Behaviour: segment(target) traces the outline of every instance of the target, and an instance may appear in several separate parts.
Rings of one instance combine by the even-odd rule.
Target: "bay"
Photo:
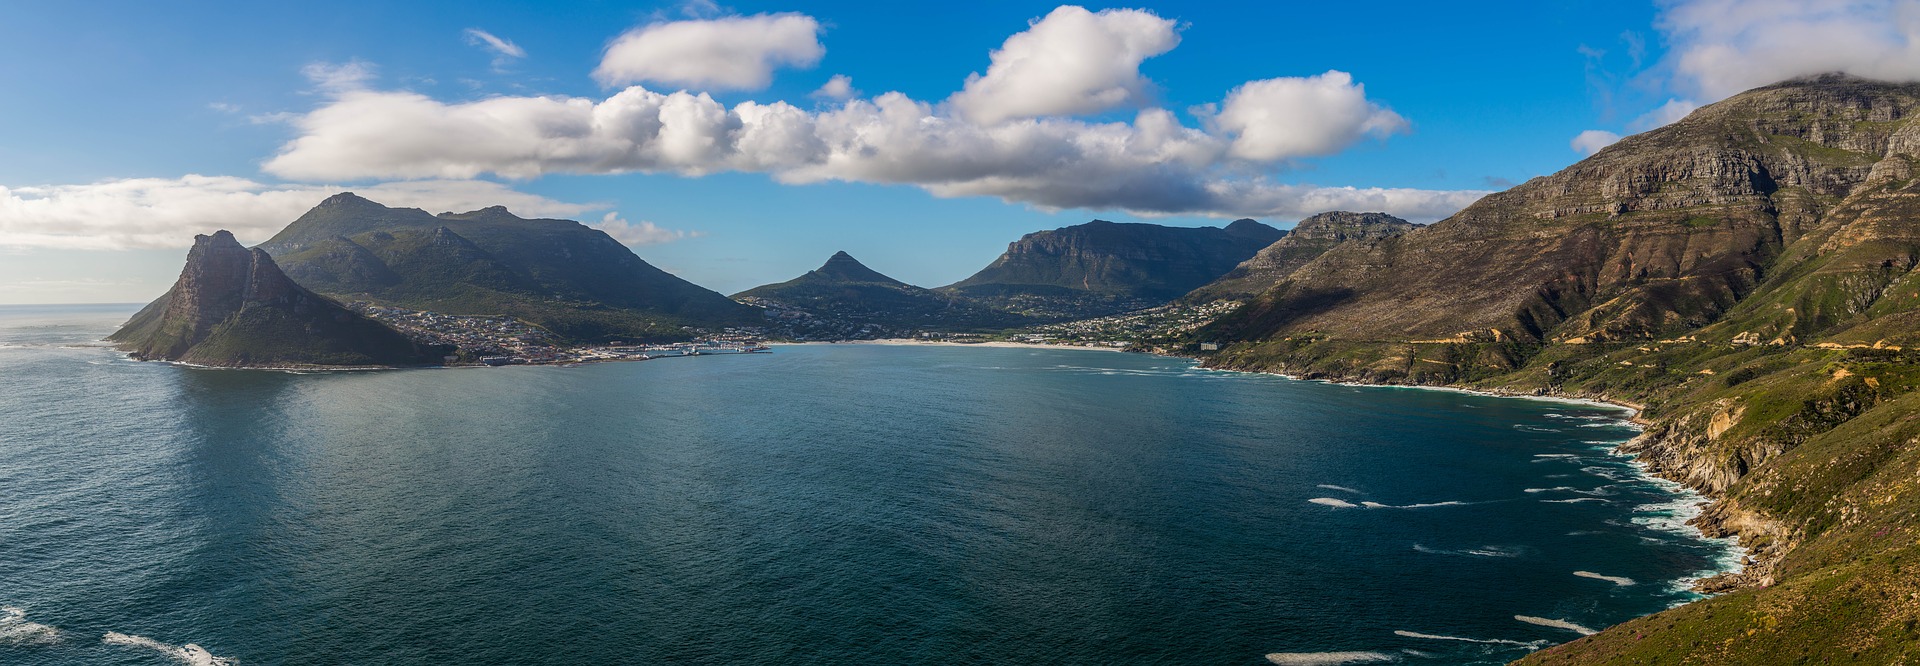
[[[1536,648],[1693,598],[1684,581],[1726,566],[1734,551],[1681,525],[1697,498],[1645,476],[1609,449],[1635,433],[1613,408],[1421,390],[1344,386],[1198,369],[1187,360],[1098,351],[862,345],[779,346],[775,353],[581,366],[316,373],[203,370],[134,362],[94,342],[126,318],[131,306],[0,307],[0,607],[0,664],[778,663],[849,664],[954,663],[1316,663],[1370,659],[1439,664],[1502,663]]]

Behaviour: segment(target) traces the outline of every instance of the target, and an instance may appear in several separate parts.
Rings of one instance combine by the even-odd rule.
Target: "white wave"
[[[1439,640],[1486,644],[1508,645],[1531,648],[1543,647],[1550,642],[1544,641],[1526,642],[1502,639],[1480,639],[1428,634],[1401,630],[1397,630],[1392,633],[1403,637],[1432,640]]]
[[[1337,652],[1292,653],[1273,653],[1265,655],[1267,661],[1280,666],[1337,666],[1347,664],[1390,662],[1396,660],[1394,656],[1386,653],[1367,651],[1343,651]]]
[[[1628,586],[1635,585],[1636,581],[1630,578],[1617,576],[1609,576],[1587,571],[1576,571],[1572,573],[1575,576],[1611,582],[1619,586]]]
[[[1420,503],[1405,505],[1390,505],[1369,501],[1360,503],[1362,506],[1372,509],[1409,509],[1467,505],[1467,502],[1455,501],[1450,501],[1430,503]]]
[[[1545,618],[1532,616],[1516,615],[1514,619],[1525,623],[1568,630],[1584,635],[1592,635],[1598,632],[1594,630],[1565,620]]]
[[[1307,500],[1312,503],[1337,508],[1358,508],[1358,505],[1336,498],[1328,498],[1322,497],[1320,498],[1314,498]]]
[[[1337,485],[1327,484],[1318,484],[1318,488],[1334,490],[1358,494],[1362,494],[1361,491],[1351,488]]]
[[[1431,548],[1416,543],[1413,548],[1419,552],[1431,554],[1462,556],[1493,557],[1511,558],[1520,556],[1522,552],[1521,548],[1494,546],[1490,545],[1477,548],[1470,548],[1458,550],[1451,550]]]
[[[1576,454],[1535,454],[1531,457],[1538,458],[1548,459],[1557,458],[1575,458],[1579,456]]]
[[[1544,488],[1530,488],[1524,489],[1524,492],[1529,493],[1534,493],[1560,491],[1572,491],[1577,489],[1566,486],[1558,486],[1560,487]]]
[[[58,642],[62,636],[60,630],[52,626],[26,621],[24,610],[16,607],[0,607],[0,645],[42,645]]]
[[[1599,428],[1622,427],[1622,424],[1618,422],[1613,422],[1598,422],[1582,424],[1577,425],[1576,427],[1585,428]]]
[[[1592,496],[1609,496],[1613,494],[1608,485],[1590,489],[1583,489],[1567,486],[1558,486],[1549,488],[1528,488],[1523,491],[1527,493],[1568,492]]]
[[[190,643],[182,646],[174,646],[145,637],[112,632],[107,632],[102,639],[103,643],[152,649],[181,663],[191,666],[231,666],[235,663],[233,659],[213,655],[199,645]]]
[[[1557,499],[1549,500],[1540,500],[1544,503],[1571,503],[1594,502],[1604,502],[1605,500],[1595,497],[1582,497],[1578,498]]]
[[[1521,424],[1512,425],[1514,429],[1533,432],[1552,433],[1559,433],[1564,431],[1556,428],[1545,428]],[[1579,427],[1588,427],[1584,425]]]

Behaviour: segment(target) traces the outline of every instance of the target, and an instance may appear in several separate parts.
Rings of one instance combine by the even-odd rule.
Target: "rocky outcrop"
[[[1349,241],[1371,242],[1408,232],[1420,226],[1384,213],[1360,213],[1335,211],[1315,215],[1302,220],[1284,236],[1216,280],[1189,293],[1181,300],[1192,303],[1245,299],[1259,294],[1273,287],[1296,270],[1336,246]]]
[[[303,288],[285,275],[266,251],[242,247],[228,231],[197,236],[181,275],[170,291],[135,315],[123,328],[109,337],[137,359],[174,361],[213,366],[240,367],[337,366],[396,366],[438,363],[442,351],[417,345],[395,330],[357,314],[334,301]]]

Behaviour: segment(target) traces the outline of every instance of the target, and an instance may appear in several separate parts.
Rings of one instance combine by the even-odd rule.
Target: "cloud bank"
[[[0,188],[0,248],[116,249],[186,247],[193,236],[227,228],[246,243],[263,241],[328,196],[347,189],[390,206],[421,208],[432,212],[473,210],[499,204],[522,216],[572,217],[607,208],[603,205],[570,203],[516,191],[501,184],[483,181],[423,180],[346,188],[328,185],[275,185],[238,177],[189,175],[179,178],[134,178],[79,185]],[[687,233],[663,229],[647,222],[629,225],[610,212],[597,226],[629,244],[649,244],[685,238]]]
[[[1141,215],[1297,217],[1339,208],[1378,210],[1425,221],[1451,214],[1486,192],[1305,186],[1274,182],[1273,174],[1302,159],[1336,154],[1365,139],[1381,139],[1409,130],[1409,121],[1368,97],[1364,86],[1341,71],[1249,81],[1194,111],[1200,126],[1185,125],[1173,112],[1150,104],[1153,85],[1138,69],[1145,59],[1167,52],[1180,42],[1176,23],[1143,10],[1089,10],[1065,5],[1034,21],[991,53],[986,74],[973,74],[946,101],[921,101],[895,91],[864,98],[840,75],[810,96],[824,105],[807,110],[784,101],[721,103],[706,92],[628,86],[603,99],[568,96],[503,96],[451,103],[406,90],[379,89],[342,68],[317,68],[324,103],[290,121],[298,134],[265,163],[266,172],[292,180],[535,178],[549,174],[668,173],[692,177],[728,171],[764,173],[785,184],[833,181],[910,185],[942,197],[985,196],[1046,209],[1118,209]],[[762,15],[652,23],[615,39],[596,75],[606,83],[648,81],[695,87],[746,89],[766,86],[778,65],[811,65],[821,57],[818,21],[800,14]],[[1094,115],[1130,112],[1131,119]]]

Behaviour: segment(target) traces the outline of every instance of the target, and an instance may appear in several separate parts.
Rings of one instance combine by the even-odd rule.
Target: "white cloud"
[[[630,223],[620,218],[617,212],[607,212],[600,221],[589,225],[606,233],[617,241],[630,246],[652,245],[666,243],[700,235],[699,233],[662,228],[650,221]]]
[[[808,15],[785,13],[652,23],[625,33],[610,44],[593,76],[605,86],[649,82],[696,88],[754,90],[770,85],[774,69],[785,66],[812,67],[824,56],[825,50],[818,39],[819,23]]]
[[[1138,9],[1110,9],[1094,13],[1077,6],[1060,6],[1025,30],[1012,36],[990,55],[991,63],[985,75],[973,74],[950,101],[962,116],[979,123],[996,123],[1010,119],[1093,113],[1124,106],[1139,106],[1151,84],[1137,71],[1143,60],[1169,51],[1180,42],[1175,22]]]
[[[1355,83],[1347,72],[1330,71],[1318,76],[1279,78],[1246,83],[1232,91],[1211,123],[1219,133],[1233,138],[1230,153],[1236,158],[1265,162],[1337,153],[1366,136],[1383,137],[1409,129],[1407,120],[1367,99],[1363,85]]]
[[[1681,85],[1702,100],[1713,101],[1752,88],[1795,77],[1838,71],[1871,78],[1902,81],[1920,80],[1920,0],[1664,0],[1657,23],[1670,45],[1668,59]]]
[[[1662,105],[1638,117],[1629,124],[1629,128],[1635,132],[1645,131],[1668,125],[1683,119],[1700,106],[1691,100],[1683,99],[1670,99]]]
[[[575,217],[607,206],[565,202],[520,192],[494,182],[437,180],[403,182],[353,187],[269,184],[239,177],[190,175],[178,178],[133,178],[85,184],[0,188],[0,247],[87,249],[170,248],[189,246],[193,236],[227,228],[245,242],[261,242],[328,196],[347,189],[390,206],[422,208],[431,211],[467,211],[500,204],[523,216]]]
[[[1238,135],[1221,135],[1183,125],[1166,109],[1143,109],[1132,122],[1093,123],[1069,118],[1042,118],[983,125],[942,114],[934,105],[894,93],[848,101],[816,114],[782,102],[743,102],[729,108],[703,94],[654,92],[633,86],[603,101],[561,97],[502,97],[447,104],[407,91],[350,91],[293,122],[301,134],[264,165],[268,172],[292,179],[349,181],[373,178],[469,179],[488,173],[526,179],[552,173],[658,172],[697,175],[726,171],[765,172],[786,183],[837,181],[911,184],[940,196],[992,196],[1046,208],[1123,209],[1142,214],[1272,215],[1291,210],[1274,197],[1304,197],[1309,190],[1240,177],[1250,161],[1280,160],[1322,153],[1395,124],[1362,97],[1332,97],[1348,107],[1359,99],[1359,118],[1327,123],[1305,110],[1315,97],[1294,101],[1293,113],[1320,123],[1278,132],[1251,116],[1228,123]],[[1426,218],[1462,199],[1450,192],[1417,200],[1403,192],[1390,200],[1406,207],[1386,211]],[[1370,200],[1385,200],[1381,191],[1332,188],[1327,196],[1369,192]],[[1316,140],[1298,133],[1331,130],[1339,134]],[[1339,83],[1345,75],[1314,78]]]
[[[1569,145],[1575,151],[1585,155],[1591,155],[1621,139],[1619,134],[1607,130],[1584,130],[1571,140]]]
[[[492,64],[495,70],[500,70],[515,60],[524,58],[528,55],[523,48],[510,41],[478,28],[468,28],[464,32],[467,42],[472,45],[481,46],[495,55]]]
[[[845,75],[834,75],[818,89],[809,95],[814,98],[831,101],[843,101],[859,95],[860,91],[852,87],[851,78]]]
[[[345,63],[314,62],[302,68],[302,73],[322,91],[333,93],[362,89],[375,77],[374,66],[358,60]]]
[[[211,102],[206,106],[210,109],[221,113],[230,114],[236,114],[241,112],[242,108],[238,105],[225,102]]]

